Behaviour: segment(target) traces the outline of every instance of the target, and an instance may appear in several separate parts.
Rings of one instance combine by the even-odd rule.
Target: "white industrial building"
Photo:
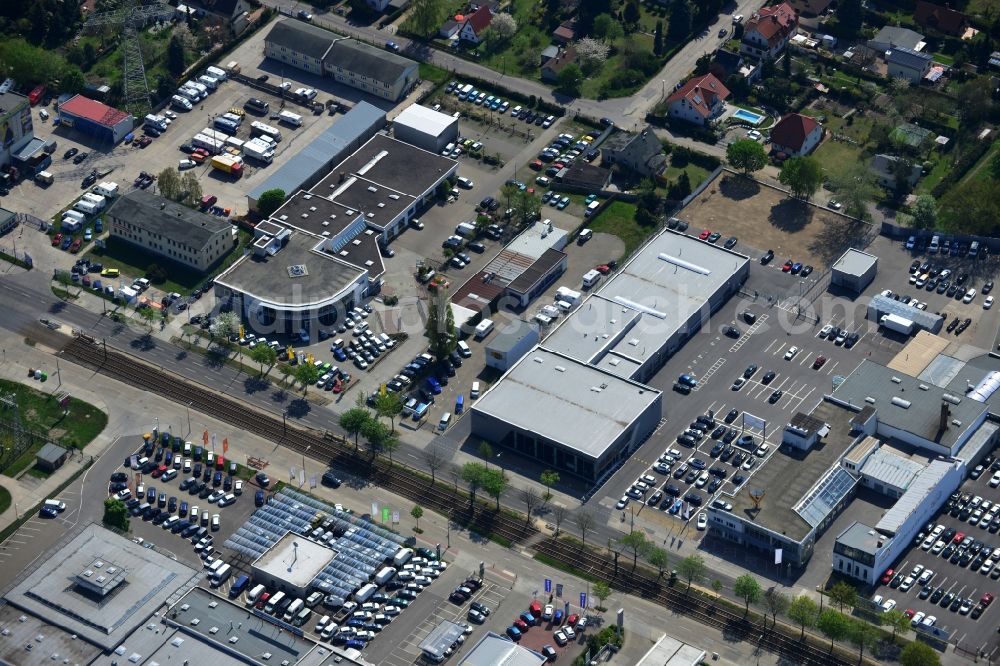
[[[874,279],[877,273],[877,266],[878,258],[874,255],[851,248],[846,251],[835,263],[831,269],[831,285],[843,288],[858,294],[864,291]]]
[[[393,131],[395,138],[439,155],[449,143],[458,141],[459,131],[458,118],[448,114],[437,111],[418,104],[412,104],[403,110],[393,121]]]
[[[500,330],[489,342],[486,347],[486,366],[505,372],[509,369],[537,344],[540,338],[538,325],[518,319],[514,319]]]
[[[304,598],[308,595],[312,583],[336,557],[336,552],[327,546],[290,531],[255,561],[251,564],[251,572],[254,581],[264,584],[268,589],[279,590],[295,597]]]

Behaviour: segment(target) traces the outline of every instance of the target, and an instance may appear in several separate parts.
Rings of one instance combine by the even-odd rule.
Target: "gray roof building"
[[[909,68],[914,69],[922,69],[931,61],[932,55],[920,52],[908,48],[897,46],[890,49],[886,57],[887,62]]]
[[[648,127],[637,133],[618,132],[611,135],[601,146],[602,154],[602,160],[610,164],[618,164],[643,176],[654,176],[660,173],[666,165],[666,156],[659,138],[651,128]]]
[[[446,655],[445,653],[458,638],[463,635],[464,630],[463,626],[453,622],[447,621],[443,621],[432,629],[430,633],[426,636],[419,646],[424,655],[437,662],[443,661]]]
[[[868,47],[883,54],[892,48],[901,47],[911,49],[915,49],[923,43],[924,36],[921,34],[909,29],[897,26],[884,26],[875,36],[875,37],[867,42]]]
[[[873,556],[877,554],[884,540],[884,536],[879,534],[874,528],[861,522],[855,521],[837,537],[837,543],[861,553],[869,554]]]
[[[539,653],[519,645],[508,638],[490,631],[485,634],[479,641],[465,656],[458,666],[541,666],[546,662],[546,658]]]
[[[414,61],[395,54],[352,39],[343,39],[334,43],[326,56],[326,60],[346,70],[361,73],[368,77],[384,82],[393,82],[410,70],[417,66]]]
[[[868,309],[868,316],[876,322],[883,314],[895,314],[906,319],[912,320],[918,328],[935,333],[940,331],[944,320],[943,316],[927,311],[888,297],[878,293],[870,299]]]
[[[68,454],[68,449],[51,442],[47,442],[37,453],[36,458],[37,463],[49,469],[54,469],[62,465]]]
[[[342,37],[310,23],[291,19],[287,19],[278,22],[272,28],[264,40],[277,46],[286,48],[309,57],[322,60],[326,55],[335,40]]]
[[[877,272],[878,257],[850,247],[833,265],[831,271],[831,285],[843,287],[857,293],[863,292],[873,280]]]
[[[876,525],[876,530],[880,533],[893,537],[905,523],[911,514],[918,510],[925,503],[937,506],[940,502],[935,503],[930,497],[937,494],[941,500],[942,491],[940,483],[957,463],[940,460],[934,460],[915,477],[905,493],[899,499],[882,517]],[[951,492],[950,487],[944,495]]]
[[[128,220],[145,228],[148,232],[169,238],[192,247],[200,247],[211,241],[217,234],[231,231],[232,223],[226,219],[206,214],[155,194],[147,190],[137,189],[119,198],[109,210],[109,214],[122,219]]]
[[[919,462],[902,456],[894,452],[891,448],[883,446],[870,455],[860,471],[862,476],[873,482],[897,489],[905,491],[925,466]]]

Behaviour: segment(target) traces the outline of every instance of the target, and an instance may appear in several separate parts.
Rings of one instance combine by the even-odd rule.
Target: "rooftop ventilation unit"
[[[891,400],[892,404],[896,406],[900,407],[904,409],[909,409],[911,402],[907,400],[901,398],[895,395]]]
[[[929,390],[929,387],[928,386],[924,384],[921,384],[917,387],[921,390],[925,391]]]
[[[390,193],[389,198],[395,200],[399,200],[400,198],[401,197],[397,194],[391,194]]]
[[[370,192],[374,193],[378,191],[376,187],[372,185],[369,185],[367,189]]]
[[[566,368],[562,366],[555,366],[555,370],[559,372],[565,372],[566,370]]]
[[[307,193],[303,195],[303,199],[305,200],[309,200],[312,198],[312,194],[308,193]]]
[[[893,376],[892,378],[891,376],[891,381],[896,384],[901,384],[901,380],[899,377]]]
[[[711,270],[710,269],[700,266],[665,253],[660,253],[658,256],[659,259],[676,266],[682,268],[704,275],[711,275]]]
[[[951,394],[944,393],[941,398],[945,401],[955,405],[960,404],[962,400],[958,397]]]
[[[310,212],[314,212],[318,209],[314,206],[311,206],[309,209]]]

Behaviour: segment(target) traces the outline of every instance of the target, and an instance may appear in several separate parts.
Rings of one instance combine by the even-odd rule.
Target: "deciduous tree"
[[[541,472],[539,479],[542,484],[546,489],[542,496],[543,502],[546,503],[550,501],[552,497],[551,489],[560,482],[560,477],[559,473],[553,470],[545,470]]]
[[[633,570],[637,565],[637,559],[639,555],[645,553],[650,544],[643,531],[633,530],[616,541],[633,552]]]
[[[541,503],[541,499],[534,487],[529,486],[520,490],[520,498],[526,507],[526,524],[530,524],[531,518],[534,511]]]
[[[311,363],[302,363],[295,368],[294,375],[295,379],[302,384],[303,390],[303,395],[307,394],[309,386],[315,384],[319,377],[319,369]]]
[[[825,609],[818,617],[816,625],[820,632],[830,639],[830,651],[832,652],[834,641],[846,638],[851,628],[851,620],[847,616],[840,612],[832,609]]]
[[[691,7],[688,0],[675,0],[671,9],[667,30],[668,44],[675,45],[680,44],[689,37],[692,27],[692,14]]]
[[[404,406],[403,400],[399,393],[387,391],[384,394],[379,392],[375,402],[375,412],[380,417],[387,418],[390,423],[391,432],[395,432],[394,428],[395,418],[402,413]]]
[[[894,641],[898,633],[905,635],[911,629],[910,618],[905,615],[902,611],[893,608],[892,610],[882,613],[879,619],[881,625],[890,628]]]
[[[777,614],[783,614],[789,608],[790,604],[789,598],[783,593],[775,587],[770,587],[763,593],[763,602],[765,607],[772,617],[772,626],[776,625],[776,618]],[[766,625],[766,617],[765,619],[765,627]]]
[[[436,471],[446,464],[446,460],[439,447],[433,444],[432,444],[424,451],[424,459],[427,466],[432,475],[432,483],[436,482]]]
[[[480,463],[466,463],[460,469],[460,478],[469,485],[471,503],[474,503],[479,489],[483,487],[484,476],[486,469],[484,465]]]
[[[820,187],[824,178],[822,166],[816,158],[811,156],[793,157],[785,161],[779,175],[779,181],[788,187],[794,197],[808,200]]]
[[[419,529],[419,520],[423,515],[424,511],[419,505],[415,505],[411,510],[410,515],[415,519],[415,525],[416,529]]]
[[[669,557],[667,551],[660,547],[650,544],[650,546],[647,550],[646,557],[650,564],[657,568],[659,577],[661,577],[669,565]]]
[[[604,580],[598,580],[593,585],[591,589],[592,595],[599,600],[600,608],[604,608],[604,602],[611,594],[610,586]]]
[[[407,22],[412,31],[421,36],[425,37],[436,31],[444,18],[447,8],[443,0],[413,0],[410,4],[411,9]]]
[[[584,547],[586,544],[586,535],[592,528],[594,524],[594,517],[588,510],[582,510],[577,514],[576,519],[577,525],[580,530],[582,543],[583,542]]]
[[[756,603],[761,600],[762,594],[762,589],[756,578],[749,574],[743,574],[736,579],[734,585],[734,592],[737,597],[744,599],[745,603],[745,616],[749,611],[749,607],[750,603]]]
[[[129,528],[129,515],[126,506],[122,501],[108,497],[104,503],[104,509],[103,522],[109,526],[124,532],[127,532]]]
[[[751,139],[743,139],[732,142],[727,148],[726,157],[731,166],[746,176],[763,168],[767,163],[767,154],[763,147],[758,142]]]
[[[584,37],[577,42],[575,46],[578,55],[584,63],[584,67],[595,70],[607,60],[610,50],[609,44],[590,37]]]
[[[339,424],[348,434],[353,436],[355,440],[355,449],[357,452],[359,445],[359,436],[365,424],[371,419],[371,415],[369,411],[362,407],[354,407],[343,412],[339,419]]]
[[[262,192],[257,201],[258,212],[265,218],[271,216],[284,202],[286,198],[286,194],[284,190],[280,188],[273,188]]]
[[[845,608],[854,608],[857,603],[858,596],[856,588],[844,581],[840,581],[832,586],[828,592],[828,595],[833,602],[836,603],[840,611],[843,612]]]
[[[490,23],[490,28],[494,33],[498,39],[505,43],[509,41],[517,32],[518,26],[516,19],[510,14],[505,12],[501,12],[493,17]]]
[[[902,666],[940,666],[941,663],[939,654],[931,647],[927,644],[919,640],[915,640],[908,643],[901,651],[899,657],[899,661]]]
[[[156,180],[157,188],[162,196],[168,199],[175,201],[179,200],[181,191],[181,181],[179,172],[173,168],[166,168],[159,173]]]
[[[598,39],[602,39],[608,42],[613,42],[623,36],[624,32],[622,26],[607,13],[595,16],[593,29],[591,34]]]
[[[454,318],[446,289],[440,289],[428,299],[428,314],[424,332],[428,338],[430,353],[438,359],[446,358],[455,348],[457,344],[457,338]]]
[[[799,625],[801,630],[801,634],[800,638],[804,638],[804,632],[805,628],[815,626],[819,612],[818,604],[809,596],[804,594],[796,597],[792,600],[787,611],[789,618]]]
[[[575,63],[570,63],[563,68],[557,75],[557,85],[559,90],[571,96],[578,96],[580,92],[580,87],[584,79],[584,75],[580,66]]]
[[[252,360],[260,365],[260,375],[264,375],[264,366],[267,366],[269,371],[271,367],[273,367],[277,360],[277,353],[270,345],[259,344],[250,349],[248,354]]]
[[[677,570],[678,574],[687,581],[687,588],[686,592],[689,591],[693,583],[702,580],[705,576],[707,572],[707,566],[702,558],[697,555],[692,555],[680,560],[677,565]]]

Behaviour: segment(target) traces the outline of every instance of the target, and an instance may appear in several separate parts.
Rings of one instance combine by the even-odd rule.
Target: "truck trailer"
[[[211,161],[211,166],[216,169],[238,177],[242,176],[243,164],[241,159],[231,155],[225,154],[213,157]]]
[[[191,142],[192,145],[199,148],[203,148],[211,154],[217,154],[223,151],[224,143],[205,135],[199,133],[194,136]]]
[[[913,321],[895,314],[888,314],[882,316],[879,321],[880,325],[890,330],[910,336],[915,326]]]
[[[259,121],[252,121],[250,127],[251,127],[250,132],[252,136],[257,136],[264,135],[269,137],[276,142],[281,141],[281,133],[279,129],[261,122]]]
[[[245,156],[253,158],[266,164],[270,164],[273,161],[274,151],[270,145],[260,141],[254,140],[250,140],[243,143],[243,152]]]

